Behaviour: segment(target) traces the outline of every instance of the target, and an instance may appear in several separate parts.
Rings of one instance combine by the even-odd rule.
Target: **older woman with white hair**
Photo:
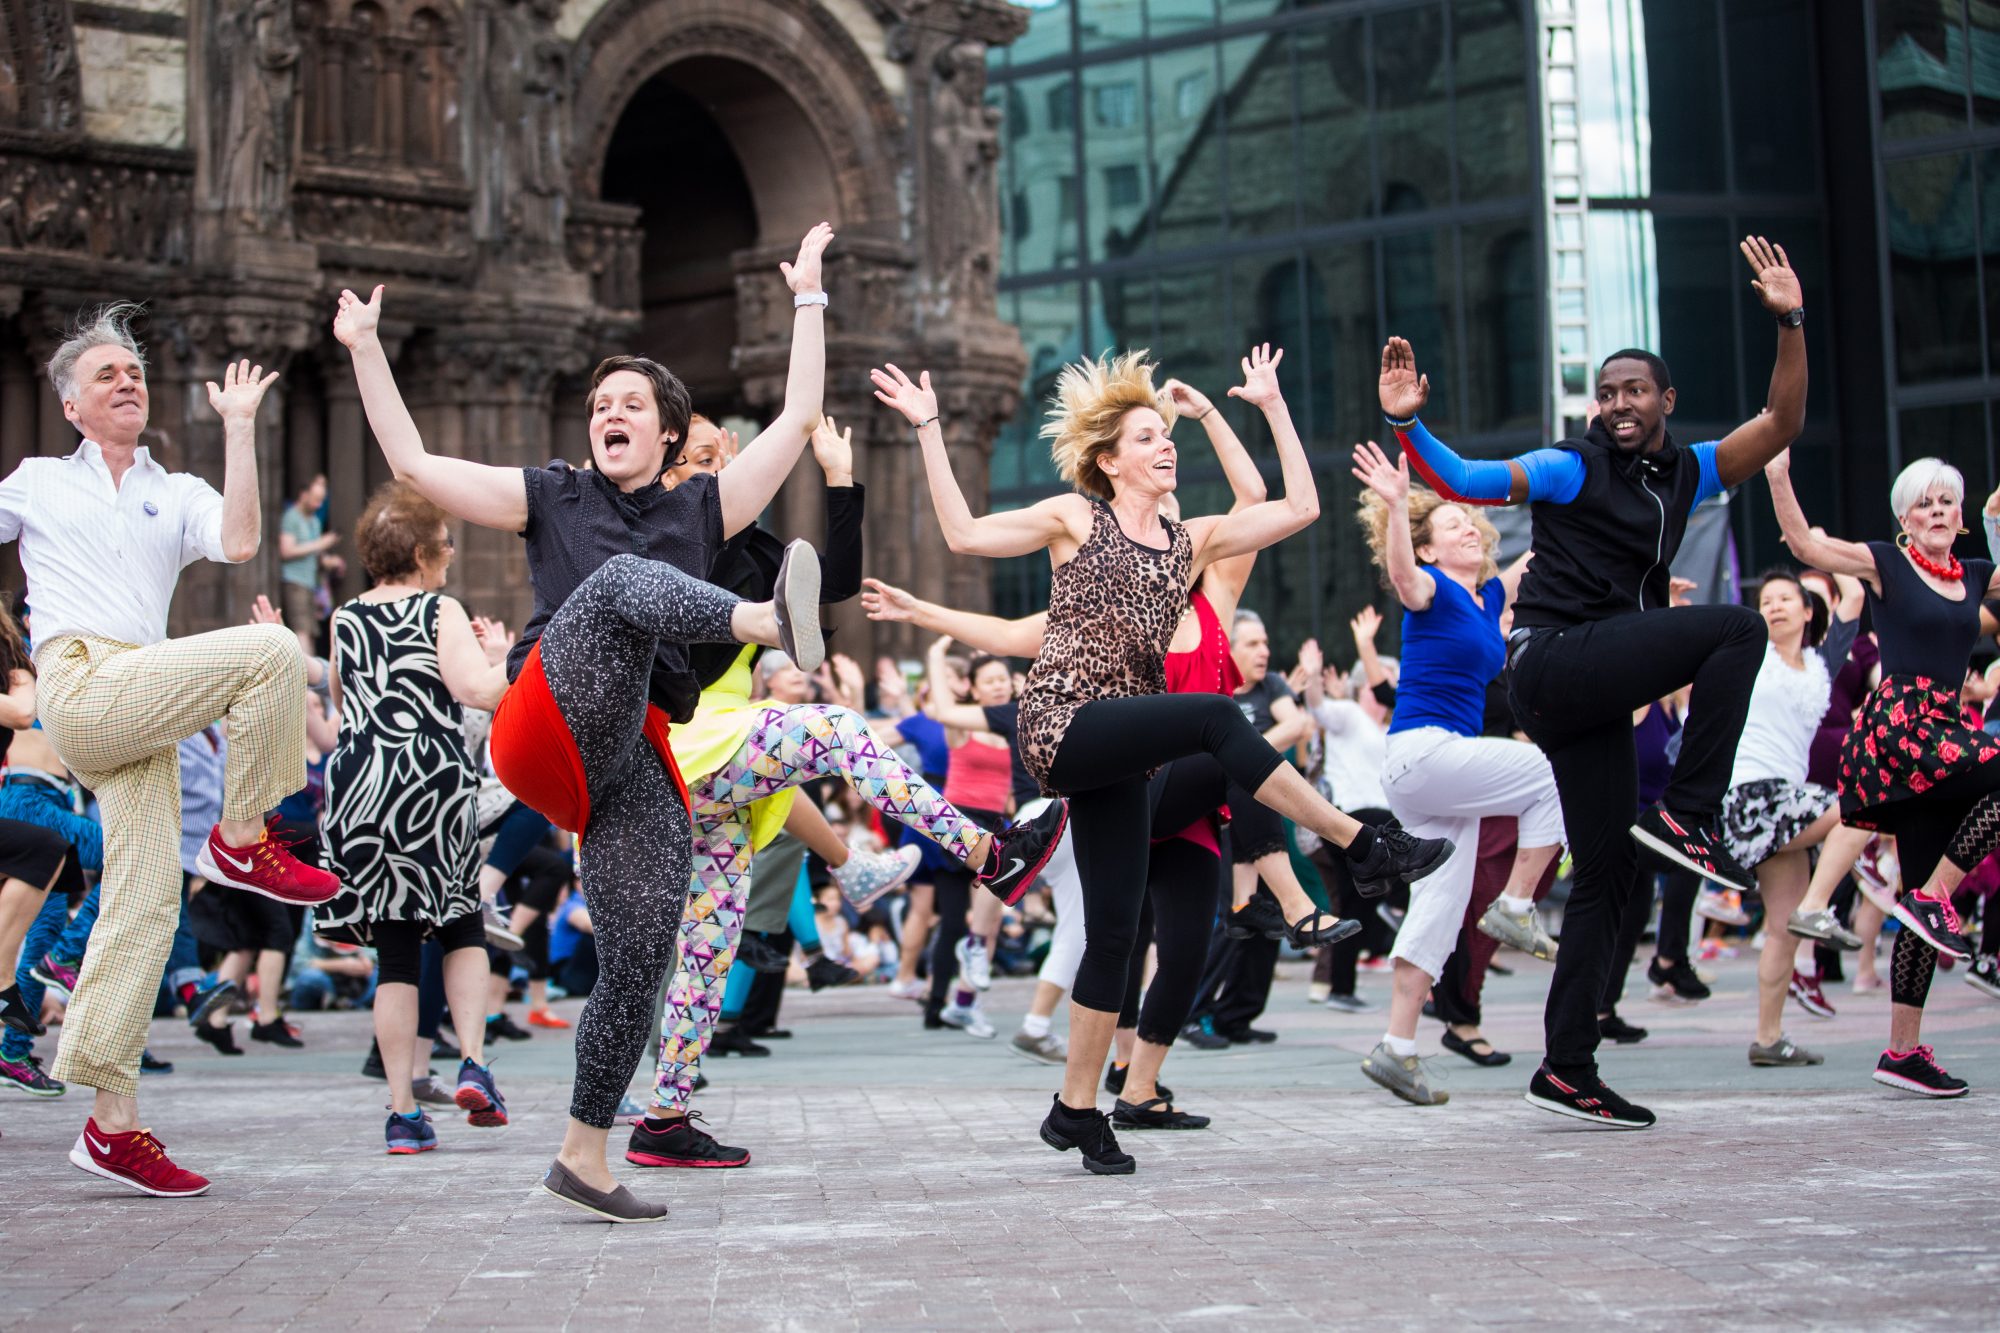
[[[1874,1072],[1876,1082],[1931,1098],[1963,1096],[1969,1085],[1946,1072],[1919,1038],[1923,1010],[1939,952],[1963,959],[1971,953],[1950,899],[1965,875],[2000,845],[2000,740],[1966,725],[1958,703],[1972,648],[1982,633],[1981,600],[1995,591],[1995,562],[1958,559],[1952,549],[1962,527],[1963,478],[1956,468],[1931,457],[1907,466],[1892,486],[1891,505],[1901,528],[1895,542],[1854,543],[1831,538],[1809,525],[1789,482],[1788,455],[1781,452],[1766,468],[1784,539],[1796,557],[1823,570],[1861,578],[1881,653],[1882,680],[1868,698],[1842,749],[1839,783],[1843,823],[1897,835],[1905,888],[1895,913],[1904,926],[1891,959],[1891,1041]],[[1814,884],[1800,914],[1824,910],[1831,884]]]

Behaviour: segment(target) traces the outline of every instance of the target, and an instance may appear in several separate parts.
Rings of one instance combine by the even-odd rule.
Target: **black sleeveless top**
[[[1868,542],[1883,592],[1867,591],[1867,605],[1879,647],[1883,676],[1922,676],[1954,689],[1963,678],[1979,635],[1981,602],[1995,568],[1989,560],[1963,560],[1966,597],[1953,603],[1928,584],[1893,542]]]

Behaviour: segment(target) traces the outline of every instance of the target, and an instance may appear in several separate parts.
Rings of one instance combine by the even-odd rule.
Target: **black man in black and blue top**
[[[1519,592],[1508,652],[1508,687],[1516,718],[1553,767],[1575,866],[1545,1017],[1546,1056],[1526,1095],[1531,1104],[1605,1128],[1647,1129],[1656,1117],[1608,1089],[1597,1075],[1598,1014],[1624,910],[1631,910],[1638,842],[1711,879],[1748,890],[1755,881],[1723,848],[1715,826],[1767,635],[1754,609],[1732,605],[1669,607],[1670,568],[1696,504],[1750,478],[1796,438],[1804,422],[1807,371],[1800,284],[1781,248],[1751,236],[1739,248],[1756,274],[1752,288],[1780,326],[1766,409],[1719,441],[1681,446],[1666,431],[1676,400],[1666,364],[1650,351],[1620,350],[1601,364],[1596,391],[1597,416],[1584,436],[1505,461],[1462,460],[1416,420],[1429,395],[1408,342],[1392,337],[1382,355],[1379,400],[1417,474],[1448,499],[1471,504],[1532,504],[1532,560]],[[1693,690],[1681,751],[1662,801],[1631,821],[1638,804],[1632,712],[1691,683]]]

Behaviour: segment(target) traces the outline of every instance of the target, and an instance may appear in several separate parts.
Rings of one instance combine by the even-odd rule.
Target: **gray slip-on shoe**
[[[818,554],[811,544],[801,539],[787,544],[775,581],[773,601],[783,649],[799,669],[810,674],[825,661],[825,647],[820,620],[821,567]]]
[[[608,1192],[594,1189],[580,1180],[559,1161],[553,1162],[542,1183],[544,1190],[567,1203],[611,1222],[621,1223],[654,1222],[664,1219],[668,1214],[667,1205],[642,1201],[621,1183]]]

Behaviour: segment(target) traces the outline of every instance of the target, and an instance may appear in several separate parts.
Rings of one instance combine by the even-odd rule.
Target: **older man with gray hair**
[[[231,738],[222,815],[197,860],[204,879],[290,903],[324,902],[338,887],[332,877],[300,863],[265,833],[264,813],[304,784],[305,663],[295,635],[274,624],[236,627],[176,640],[166,637],[168,607],[181,569],[200,558],[240,564],[257,552],[261,529],[254,436],[257,407],[276,375],[246,361],[231,364],[207,393],[225,428],[224,492],[191,474],[167,472],[138,441],[150,417],[144,355],[128,326],[138,307],[121,303],[83,316],[49,362],[48,375],[83,442],[70,456],[28,458],[0,484],[0,541],[16,540],[36,609],[38,697],[41,720],[59,755],[101,801],[106,844],[102,910],[66,1016],[54,1074],[97,1090],[92,1114],[69,1156],[74,1166],[155,1196],[178,1197],[206,1192],[209,1181],[172,1163],[136,1114],[140,1053],[181,904],[179,741],[222,719]]]

